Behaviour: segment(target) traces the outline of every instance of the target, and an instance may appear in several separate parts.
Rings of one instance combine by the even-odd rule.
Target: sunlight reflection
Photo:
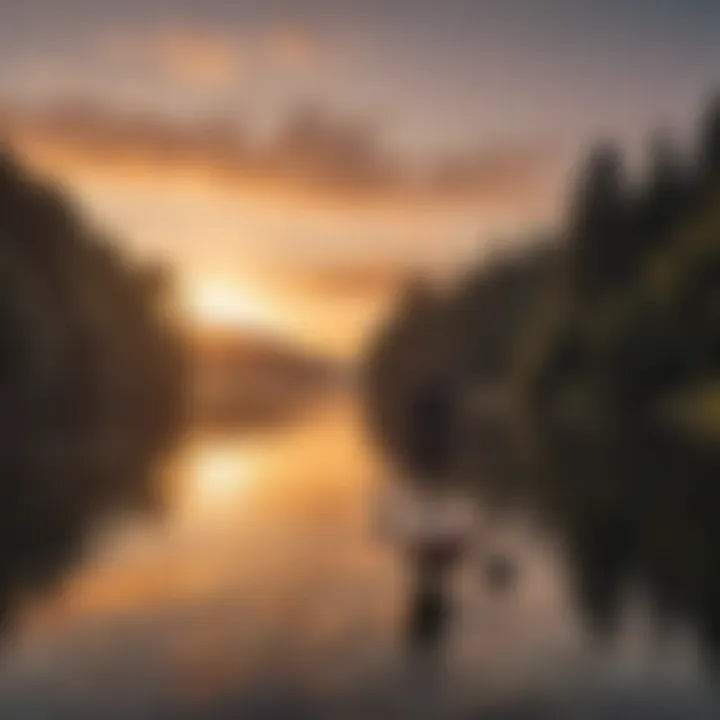
[[[186,473],[187,480],[185,504],[191,512],[210,510],[215,511],[227,506],[236,507],[237,503],[247,492],[251,486],[257,464],[248,448],[240,442],[226,443],[205,443],[197,445],[186,460]]]

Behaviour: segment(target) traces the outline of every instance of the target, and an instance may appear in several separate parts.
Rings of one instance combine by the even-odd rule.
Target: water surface
[[[337,709],[338,703],[357,708],[361,702],[392,703],[417,694],[400,639],[407,585],[401,548],[374,533],[373,506],[387,472],[366,441],[353,399],[342,397],[325,403],[291,426],[255,434],[195,432],[167,472],[173,501],[162,521],[127,519],[97,537],[87,556],[52,597],[31,603],[5,647],[0,668],[0,713],[16,718],[95,717],[139,718],[184,717],[183,713],[222,717],[222,711],[260,717],[270,702],[273,717],[295,717],[304,702]],[[515,592],[498,598],[486,590],[481,569],[488,541],[480,534],[456,580],[457,614],[442,675],[444,701],[456,710],[557,692],[590,678],[688,681],[696,673],[691,635],[681,633],[660,656],[640,621],[631,623],[621,646],[604,659],[588,651],[587,640],[575,612],[558,547],[520,522],[508,525],[494,541],[513,553],[521,570]]]

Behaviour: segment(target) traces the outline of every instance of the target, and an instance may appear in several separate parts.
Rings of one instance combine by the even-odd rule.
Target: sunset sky
[[[594,139],[617,136],[636,156],[650,127],[686,131],[699,106],[720,84],[720,4],[715,0],[443,0],[313,0],[246,2],[239,0],[0,0],[0,123],[34,165],[64,181],[92,216],[135,253],[163,259],[176,269],[182,295],[200,321],[273,328],[342,357],[353,355],[404,275],[414,267],[438,272],[455,269],[509,234],[557,222],[563,187],[580,156]]]

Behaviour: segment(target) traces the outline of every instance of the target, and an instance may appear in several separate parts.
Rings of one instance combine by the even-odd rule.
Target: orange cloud
[[[181,123],[155,117],[119,114],[91,105],[67,105],[39,110],[0,109],[0,130],[38,158],[116,172],[123,170],[156,178],[175,179],[190,176],[237,189],[260,188],[278,190],[315,199],[356,203],[515,206],[526,202],[548,188],[548,173],[554,166],[551,148],[534,145],[499,147],[484,151],[471,150],[461,155],[439,156],[419,165],[385,149],[377,130],[362,123],[345,120],[319,110],[306,110],[291,115],[271,139],[263,141],[248,140],[240,127],[228,121]]]
[[[272,59],[280,64],[290,67],[306,67],[321,58],[324,53],[324,45],[319,36],[308,27],[298,23],[289,21],[276,24],[269,28],[261,43]]]
[[[165,32],[158,39],[156,52],[159,64],[168,73],[191,83],[210,84],[223,83],[236,77],[240,69],[241,61],[239,50],[234,43],[195,31],[176,31]]]
[[[400,267],[395,263],[383,263],[378,261],[373,263],[363,262],[328,263],[305,268],[295,266],[282,275],[280,285],[283,289],[312,294],[337,300],[370,297],[375,298],[380,297],[384,298],[396,292],[412,274],[411,267]]]
[[[220,32],[187,27],[165,27],[147,33],[115,34],[103,39],[102,50],[112,60],[127,68],[156,74],[175,82],[200,87],[225,85],[237,79],[245,68],[245,58],[238,39]]]
[[[296,22],[285,21],[274,24],[254,35],[231,34],[215,29],[205,29],[189,26],[171,26],[155,28],[149,30],[118,33],[114,31],[95,46],[100,55],[122,69],[138,74],[149,73],[170,81],[196,87],[217,87],[230,84],[246,73],[261,68],[263,64],[269,63],[287,69],[308,68],[324,54],[325,47],[319,36],[308,27]]]

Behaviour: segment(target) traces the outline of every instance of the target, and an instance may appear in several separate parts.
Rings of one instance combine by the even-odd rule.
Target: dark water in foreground
[[[29,606],[17,631],[5,644],[0,667],[0,718],[208,718],[573,717],[719,717],[719,706],[699,673],[692,633],[681,628],[660,648],[651,640],[640,600],[628,612],[627,628],[618,647],[591,653],[571,603],[559,550],[519,521],[500,540],[520,562],[519,582],[513,594],[500,598],[487,593],[480,570],[483,548],[479,542],[458,575],[456,592],[458,612],[441,677],[429,680],[408,666],[399,639],[405,596],[404,566],[399,551],[374,536],[368,517],[383,470],[364,441],[353,402],[343,399],[325,405],[288,429],[249,436],[195,434],[169,471],[175,500],[171,514],[160,524],[128,520],[99,535],[86,560],[67,580],[57,596]]]

